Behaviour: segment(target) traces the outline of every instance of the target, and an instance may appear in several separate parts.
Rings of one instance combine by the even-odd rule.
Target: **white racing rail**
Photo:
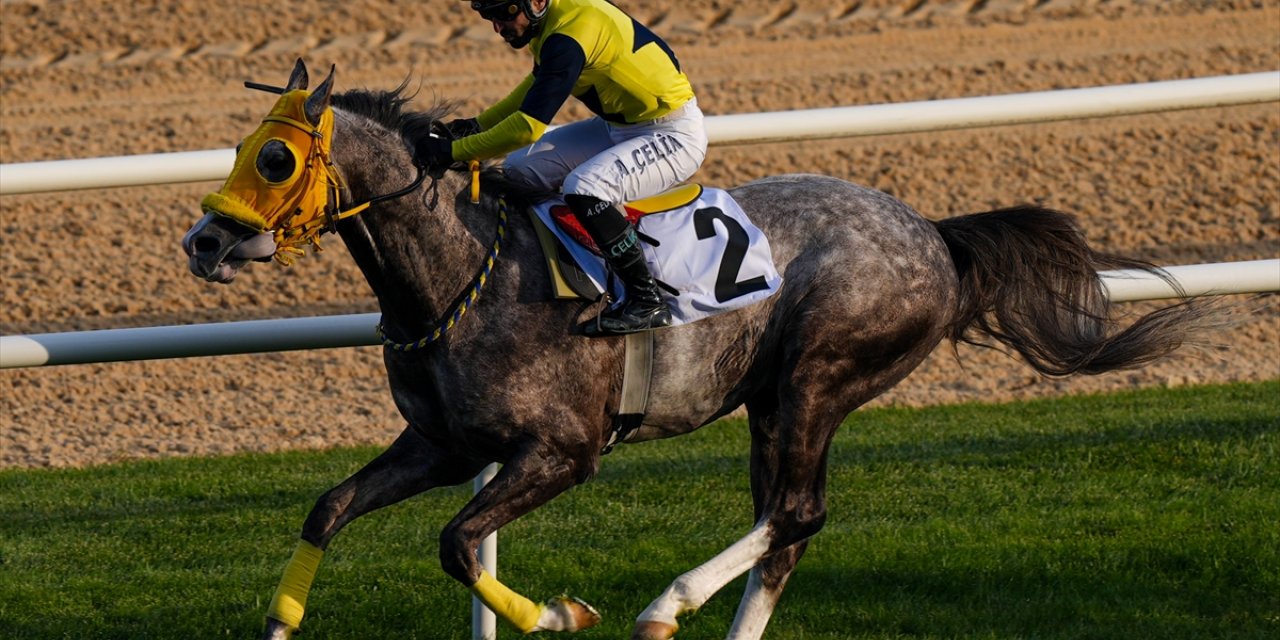
[[[379,320],[378,313],[314,317],[28,335],[0,337],[0,369],[172,358],[242,354],[341,347],[375,346],[379,344],[374,329]],[[1163,269],[1181,286],[1181,294],[1165,280],[1147,272],[1135,270],[1111,271],[1101,273],[1104,288],[1113,302],[1163,299],[1183,297],[1280,291],[1280,259],[1167,267]]]
[[[1032,123],[1262,103],[1280,100],[1280,71],[1240,75],[943,100],[764,113],[711,116],[705,120],[711,144],[733,144],[838,138]],[[230,173],[236,153],[227,149],[0,165],[0,195],[99,188],[223,180]]]

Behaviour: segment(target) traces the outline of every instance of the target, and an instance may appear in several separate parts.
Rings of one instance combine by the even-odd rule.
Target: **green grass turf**
[[[1280,622],[1280,380],[1269,383],[1153,390],[1012,404],[864,410],[851,416],[834,443],[829,472],[829,519],[794,575],[765,637],[774,639],[919,638],[1279,638]],[[377,449],[362,449],[138,462],[79,470],[9,470],[0,472],[0,638],[252,638],[314,498],[374,457]],[[621,448],[605,458],[599,476],[501,532],[499,578],[535,601],[564,592],[586,599],[605,615],[605,623],[574,638],[626,638],[634,617],[679,574],[712,557],[751,527],[745,423],[727,419],[684,438]],[[334,541],[318,573],[300,638],[470,638],[470,594],[438,569],[436,536],[471,493],[469,486],[437,490],[356,521]],[[741,577],[682,623],[680,639],[724,638],[741,593]],[[520,635],[502,627],[501,638]]]

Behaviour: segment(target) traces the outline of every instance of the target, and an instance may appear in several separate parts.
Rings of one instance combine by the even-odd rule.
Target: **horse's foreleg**
[[[481,490],[443,530],[440,541],[441,564],[447,573],[468,587],[495,614],[524,633],[536,631],[575,631],[593,626],[601,620],[594,609],[579,600],[561,597],[539,605],[502,584],[479,564],[476,552],[482,540],[503,526],[538,507],[584,479],[573,460],[558,453],[524,452],[507,462],[492,481]]]
[[[355,474],[323,495],[316,503],[304,523],[299,543],[285,570],[268,609],[265,640],[282,640],[288,638],[300,626],[310,588],[326,548],[334,537],[346,524],[364,514],[411,497],[435,486],[458,484],[475,475],[482,464],[461,461],[446,455],[411,429],[406,429],[388,449]]]

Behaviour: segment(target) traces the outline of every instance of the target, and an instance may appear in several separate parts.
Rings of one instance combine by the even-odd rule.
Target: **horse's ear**
[[[305,64],[300,57],[296,62],[285,88],[285,92],[301,89],[306,89],[309,83],[308,74]]]
[[[312,125],[319,125],[320,119],[324,112],[329,106],[336,66],[331,66],[330,72],[326,78],[312,93],[308,98],[305,105],[305,112],[308,119]]]

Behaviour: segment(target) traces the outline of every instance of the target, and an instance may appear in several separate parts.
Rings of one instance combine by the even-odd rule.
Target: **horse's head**
[[[281,96],[259,127],[238,146],[234,167],[220,191],[207,195],[200,204],[205,214],[187,233],[182,241],[193,274],[208,281],[229,282],[249,260],[266,261],[273,258],[286,265],[296,256],[305,254],[300,247],[307,244],[319,248],[319,233],[332,227],[338,213],[339,176],[330,159],[334,117],[330,104],[334,71],[312,92],[307,91],[308,76],[305,64],[299,59]]]

